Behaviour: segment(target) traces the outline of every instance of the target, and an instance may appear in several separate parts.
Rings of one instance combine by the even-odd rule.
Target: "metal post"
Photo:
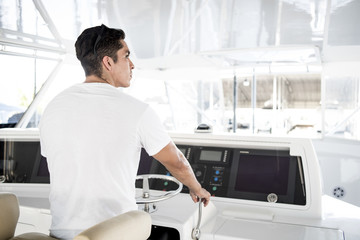
[[[256,101],[256,83],[255,68],[253,68],[253,76],[251,88],[252,90],[251,99],[252,113],[252,132],[254,135],[255,131],[255,117]]]
[[[33,0],[33,2],[36,8],[48,26],[49,29],[52,34],[59,45],[62,47],[64,46],[63,41],[63,40],[55,25],[47,11],[41,0]]]
[[[15,127],[18,128],[26,128],[32,117],[35,112],[38,105],[41,101],[51,84],[54,80],[56,76],[63,64],[63,60],[60,60],[48,78],[42,86],[34,99],[19,121],[16,125]]]
[[[238,100],[237,94],[238,90],[237,89],[238,87],[237,82],[237,78],[236,74],[234,74],[233,83],[233,132],[236,133],[237,125],[236,115],[237,103],[237,98]]]

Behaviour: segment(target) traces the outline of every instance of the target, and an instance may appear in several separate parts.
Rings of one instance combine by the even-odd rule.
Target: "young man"
[[[125,41],[125,35],[123,31],[101,25],[84,30],[75,43],[77,57],[80,61],[84,69],[86,77],[85,82],[71,87],[62,92],[51,101],[44,112],[39,126],[42,155],[47,158],[50,175],[51,189],[50,196],[52,223],[50,231],[52,236],[63,239],[70,239],[83,230],[109,218],[128,211],[138,209],[135,200],[135,181],[142,147],[152,156],[159,161],[180,181],[189,188],[191,197],[195,203],[201,198],[205,206],[209,203],[210,195],[197,181],[189,163],[171,140],[154,111],[146,104],[121,92],[117,88],[130,86],[134,65],[129,57],[130,52]]]

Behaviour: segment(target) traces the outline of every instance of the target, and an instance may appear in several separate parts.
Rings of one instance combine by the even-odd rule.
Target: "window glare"
[[[47,78],[56,63],[53,61],[29,58],[16,56],[2,55],[0,53],[0,64],[2,67],[2,76],[0,79],[0,103],[2,107],[0,110],[0,123],[8,123],[17,122],[27,108],[31,103],[37,93]]]

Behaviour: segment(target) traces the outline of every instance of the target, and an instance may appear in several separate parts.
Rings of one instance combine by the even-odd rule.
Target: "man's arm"
[[[205,206],[207,206],[210,200],[210,193],[203,188],[202,188],[200,184],[197,180],[191,167],[189,163],[182,153],[175,145],[172,141],[162,149],[163,150],[152,156],[160,162],[167,168],[173,176],[189,188],[191,197],[194,202],[198,202],[201,198]]]

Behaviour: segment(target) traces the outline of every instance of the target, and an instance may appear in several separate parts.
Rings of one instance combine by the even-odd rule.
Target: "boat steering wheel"
[[[143,180],[142,189],[142,194],[140,197],[136,197],[136,203],[139,204],[145,204],[144,209],[145,213],[150,211],[149,204],[165,200],[175,196],[176,195],[180,193],[183,187],[183,184],[175,178],[171,176],[156,174],[147,174],[143,175],[138,175],[135,180]],[[170,181],[176,183],[179,187],[175,190],[163,192],[165,193],[158,195],[151,195],[150,192],[149,183],[149,179],[160,179],[166,181]]]

